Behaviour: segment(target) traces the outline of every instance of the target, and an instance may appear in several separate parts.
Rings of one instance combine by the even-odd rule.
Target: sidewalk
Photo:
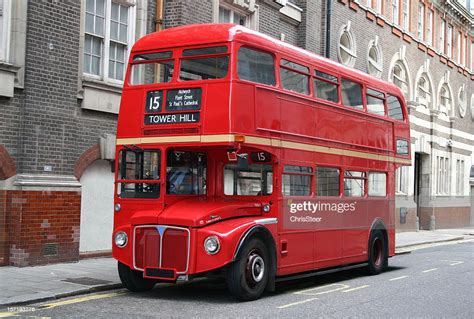
[[[14,267],[0,267],[0,307],[37,302],[50,299],[54,299],[97,291],[113,289],[121,287],[120,281],[117,272],[116,261],[111,258],[84,259],[76,263],[69,263],[20,268]],[[418,245],[474,238],[474,228],[465,228],[461,229],[454,229],[396,233],[396,245],[397,251],[404,252],[409,251]]]

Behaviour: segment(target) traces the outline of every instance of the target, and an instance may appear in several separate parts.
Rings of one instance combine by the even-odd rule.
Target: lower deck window
[[[365,182],[365,174],[364,172],[352,171],[346,171],[344,175],[344,195],[350,197],[360,197],[364,196]]]
[[[368,195],[371,196],[382,196],[380,197],[386,196],[386,175],[385,173],[373,172],[369,172],[368,179]]]
[[[160,186],[159,182],[160,178],[160,156],[161,152],[158,150],[149,150],[135,149],[133,150],[121,150],[119,157],[119,165],[118,185],[117,189],[119,197],[124,198],[158,198],[160,194]]]
[[[339,189],[340,183],[339,181],[340,173],[339,169],[335,168],[325,167],[316,167],[316,178],[317,176],[316,185],[316,194],[319,196],[339,196],[340,192]]]
[[[293,166],[284,166],[284,172],[282,176],[282,187],[283,195],[288,196],[309,196],[311,192],[311,177],[313,171],[311,167]]]
[[[273,179],[272,166],[264,164],[252,164],[245,168],[241,168],[233,164],[229,164],[224,167],[224,194],[227,195],[253,196],[264,195],[270,195],[273,190]]]
[[[207,167],[206,155],[202,153],[186,151],[169,150],[167,156],[166,179],[166,190],[167,194],[178,195],[201,195],[206,194],[206,182],[205,182]]]

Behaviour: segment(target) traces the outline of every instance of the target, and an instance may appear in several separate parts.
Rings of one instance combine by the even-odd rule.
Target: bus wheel
[[[133,270],[124,264],[118,261],[118,270],[120,279],[124,287],[131,291],[135,292],[139,292],[151,290],[154,286],[156,282],[154,280],[148,279],[143,278],[143,273],[138,271]]]
[[[252,238],[245,246],[239,255],[238,259],[233,263],[229,267],[227,275],[227,284],[230,292],[238,299],[244,301],[248,301],[258,299],[264,291],[268,281],[268,276],[270,267],[269,262],[269,255],[266,247],[262,241],[257,238]]]
[[[368,271],[370,275],[375,275],[381,273],[383,269],[386,264],[387,254],[385,247],[386,246],[385,241],[383,234],[380,230],[374,230],[371,234],[369,241],[369,252],[368,267]]]

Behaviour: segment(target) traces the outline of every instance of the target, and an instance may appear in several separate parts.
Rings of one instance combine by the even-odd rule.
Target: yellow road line
[[[282,309],[298,305],[302,304],[315,300],[319,299],[315,297],[316,298],[311,298],[296,302],[280,306],[276,307],[279,309]]]
[[[409,276],[399,276],[401,277],[398,277],[394,278],[388,280],[390,281],[394,281],[406,278]]]
[[[362,286],[356,287],[349,289],[341,291],[345,293],[355,291],[361,289],[369,287],[369,285],[364,285]]]
[[[426,273],[434,271],[438,269],[439,268],[434,268],[430,269],[422,271],[422,273]]]
[[[114,292],[112,293],[90,295],[82,297],[55,302],[46,304],[36,307],[34,311],[20,312],[6,312],[0,313],[0,318],[4,318],[16,316],[20,316],[19,314],[23,315],[26,313],[33,313],[41,310],[50,309],[61,306],[74,304],[88,301],[101,299],[114,297],[126,294],[126,292]]]

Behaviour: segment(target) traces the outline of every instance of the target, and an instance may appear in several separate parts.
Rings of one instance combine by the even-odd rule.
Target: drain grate
[[[92,286],[97,285],[108,284],[112,282],[110,281],[108,281],[94,278],[88,277],[79,277],[77,278],[67,278],[63,280],[62,281],[71,283],[84,285],[88,286]]]
[[[45,243],[43,247],[43,256],[57,256],[58,254],[58,244],[56,243]]]

